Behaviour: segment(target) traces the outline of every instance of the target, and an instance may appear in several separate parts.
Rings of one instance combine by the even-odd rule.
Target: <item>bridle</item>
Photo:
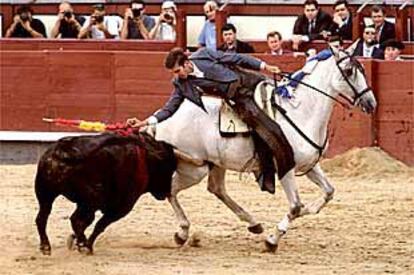
[[[342,76],[355,95],[353,100],[341,93],[338,95],[344,99],[353,106],[357,104],[362,96],[366,93],[373,90],[368,86],[360,92],[358,92],[354,85],[351,82],[345,72],[340,66],[341,63],[349,58],[351,60],[351,64],[365,76],[365,71],[361,63],[352,56],[345,51],[340,51],[347,55],[336,61],[336,65]],[[306,135],[290,118],[287,114],[287,111],[284,109],[273,100],[272,104],[273,104],[276,110],[281,113],[286,120],[307,142],[318,151],[318,158],[307,171],[297,176],[301,176],[307,174],[319,161],[328,142],[328,135],[327,133],[324,141],[322,145],[319,145]],[[278,74],[290,80],[300,84],[309,88],[321,94],[338,103],[343,107],[347,109],[351,109],[349,105],[341,101],[322,90],[301,80],[297,80],[291,77],[291,73],[286,72],[282,72]],[[276,74],[274,74],[273,77],[275,88],[277,88],[277,83]],[[333,50],[330,48],[331,53],[333,54]]]

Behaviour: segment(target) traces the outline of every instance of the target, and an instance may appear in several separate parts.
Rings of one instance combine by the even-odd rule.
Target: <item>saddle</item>
[[[229,104],[223,99],[219,114],[219,127],[221,136],[226,137],[231,137],[240,134],[245,135],[249,135],[251,131],[250,127],[246,123],[242,121]],[[267,81],[261,81],[256,87],[254,94],[254,99],[259,108],[263,110],[271,119],[276,120],[276,111],[273,106],[273,101],[278,101],[282,100],[278,97],[275,97],[274,90],[274,86]]]

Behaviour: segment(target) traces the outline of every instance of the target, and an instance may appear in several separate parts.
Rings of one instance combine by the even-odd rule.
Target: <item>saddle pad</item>
[[[221,135],[229,135],[241,133],[249,133],[251,130],[249,126],[241,120],[231,107],[222,99],[222,105],[220,109],[219,118],[219,127]],[[254,95],[254,99],[256,103],[271,119],[275,120],[275,111],[273,110],[271,102],[273,94],[273,87],[264,81],[262,81],[256,87]]]

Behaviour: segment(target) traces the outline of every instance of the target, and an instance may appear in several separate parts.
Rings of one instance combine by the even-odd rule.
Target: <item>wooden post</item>
[[[400,10],[398,7],[396,10],[396,18],[395,27],[396,35],[396,39],[400,41],[406,41],[408,40],[407,31],[407,11],[406,9]]]
[[[221,10],[217,10],[216,13],[215,17],[216,35],[216,44],[218,48],[223,42],[223,39],[221,33],[222,28],[227,22],[227,15],[228,17],[227,11]]]
[[[363,30],[363,26],[364,24],[362,12],[358,13],[356,13],[354,17],[353,16],[352,32],[352,40],[354,41],[359,38],[361,37]]]
[[[187,47],[187,30],[186,17],[186,13],[184,10],[178,9],[177,12],[176,32],[176,46],[179,47],[183,48],[185,50]]]

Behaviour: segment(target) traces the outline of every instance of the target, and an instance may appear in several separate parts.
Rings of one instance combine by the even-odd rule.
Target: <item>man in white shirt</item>
[[[97,4],[93,6],[94,8],[93,12],[90,17],[84,23],[79,33],[78,38],[106,39],[119,38],[119,21],[105,16],[105,9],[103,4]]]

